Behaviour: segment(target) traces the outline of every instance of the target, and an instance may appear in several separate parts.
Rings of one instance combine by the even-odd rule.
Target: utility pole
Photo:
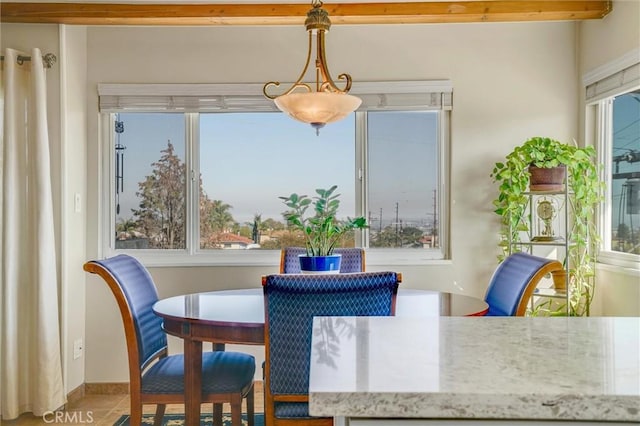
[[[398,244],[398,240],[399,234],[398,236],[399,228],[399,204],[400,203],[396,202],[396,206],[395,211],[396,215],[395,216],[395,245],[397,248]]]

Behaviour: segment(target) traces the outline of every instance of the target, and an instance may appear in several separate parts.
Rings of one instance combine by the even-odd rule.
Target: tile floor
[[[30,414],[24,414],[17,419],[10,421],[0,421],[0,425],[6,426],[59,425],[67,425],[90,424],[100,426],[112,426],[117,419],[124,414],[128,414],[130,410],[129,405],[129,396],[125,394],[110,395],[104,394],[93,394],[85,396],[79,400],[69,404],[65,408],[59,415],[61,419],[55,420],[53,416],[37,417]],[[256,382],[254,387],[255,391],[255,411],[259,413],[263,412],[263,403],[262,382]],[[166,413],[183,413],[184,409],[182,405],[168,405]],[[155,406],[149,404],[143,408],[145,413],[155,413]],[[211,404],[203,404],[202,412],[211,412],[212,408]],[[224,412],[230,412],[229,407],[225,406]],[[243,405],[243,413],[246,409]]]

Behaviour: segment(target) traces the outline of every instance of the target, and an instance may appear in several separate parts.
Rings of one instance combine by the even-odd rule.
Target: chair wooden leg
[[[265,380],[263,389],[264,399],[264,426],[274,426],[275,422],[274,408],[273,403],[274,405],[273,399],[268,393],[268,384]]]
[[[255,416],[254,407],[254,387],[253,384],[249,392],[246,397],[247,415],[247,420],[248,426],[254,426],[254,414]]]
[[[130,410],[131,411],[130,416],[130,425],[140,425],[142,421],[142,404],[139,396],[131,395]]]
[[[241,418],[242,410],[242,395],[235,396],[234,394],[231,401],[231,408],[232,426],[242,426],[242,416]]]
[[[213,406],[213,422],[214,426],[221,426],[223,425],[222,420],[223,404],[221,403],[214,403]]]
[[[162,424],[163,419],[166,407],[166,405],[164,404],[157,404],[154,419],[154,426],[161,426]],[[135,423],[130,423],[133,424],[137,424]]]

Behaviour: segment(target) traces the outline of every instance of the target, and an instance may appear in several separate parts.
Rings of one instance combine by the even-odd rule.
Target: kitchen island
[[[363,425],[490,424],[497,419],[510,420],[507,424],[538,424],[542,421],[585,422],[640,422],[640,318],[433,317],[429,318],[385,317],[318,317],[314,318],[309,391],[309,412],[315,416],[334,416],[337,424]]]

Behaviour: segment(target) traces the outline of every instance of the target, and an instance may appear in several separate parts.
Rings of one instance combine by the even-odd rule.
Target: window
[[[372,112],[367,114],[368,160],[371,173],[369,174],[368,221],[370,228],[369,246],[373,248],[415,248],[438,247],[438,213],[437,194],[439,161],[437,137],[438,131],[438,116],[436,112]]]
[[[200,249],[279,249],[284,246],[304,246],[304,241],[287,230],[281,213],[287,209],[279,198],[293,193],[315,195],[315,188],[326,188],[336,184],[341,195],[339,215],[354,217],[356,213],[354,176],[355,154],[355,128],[353,116],[322,129],[320,138],[306,125],[293,121],[284,114],[272,112],[257,113],[206,113],[199,116],[199,170],[202,182],[204,200],[200,204]]]
[[[341,204],[339,212],[343,217],[366,216],[371,227],[364,232],[357,231],[345,245],[363,246],[403,263],[447,258],[446,227],[446,169],[448,150],[448,119],[451,101],[451,89],[434,91],[432,82],[410,86],[384,83],[362,85],[360,93],[352,92],[363,98],[363,108],[345,119],[322,128],[319,136],[308,126],[274,110],[270,102],[255,94],[234,93],[235,85],[167,86],[183,95],[167,95],[155,85],[102,85],[99,89],[101,110],[106,129],[103,143],[104,187],[102,220],[104,251],[108,256],[119,252],[133,252],[150,264],[221,263],[262,264],[265,253],[286,246],[303,245],[303,240],[288,228],[281,214],[286,208],[279,197],[295,193],[314,195],[315,189],[338,185]],[[368,261],[375,263],[375,255],[368,253]]]
[[[588,129],[592,128],[598,149],[599,159],[603,167],[603,179],[606,183],[606,191],[600,222],[602,249],[599,257],[601,262],[629,266],[640,261],[640,63],[636,63],[617,71],[608,73],[587,85],[587,121]]]
[[[611,156],[613,163],[611,175],[611,188],[608,200],[611,204],[611,229],[610,250],[625,253],[640,254],[640,89],[634,91],[615,96],[610,104],[612,120],[612,133]]]

